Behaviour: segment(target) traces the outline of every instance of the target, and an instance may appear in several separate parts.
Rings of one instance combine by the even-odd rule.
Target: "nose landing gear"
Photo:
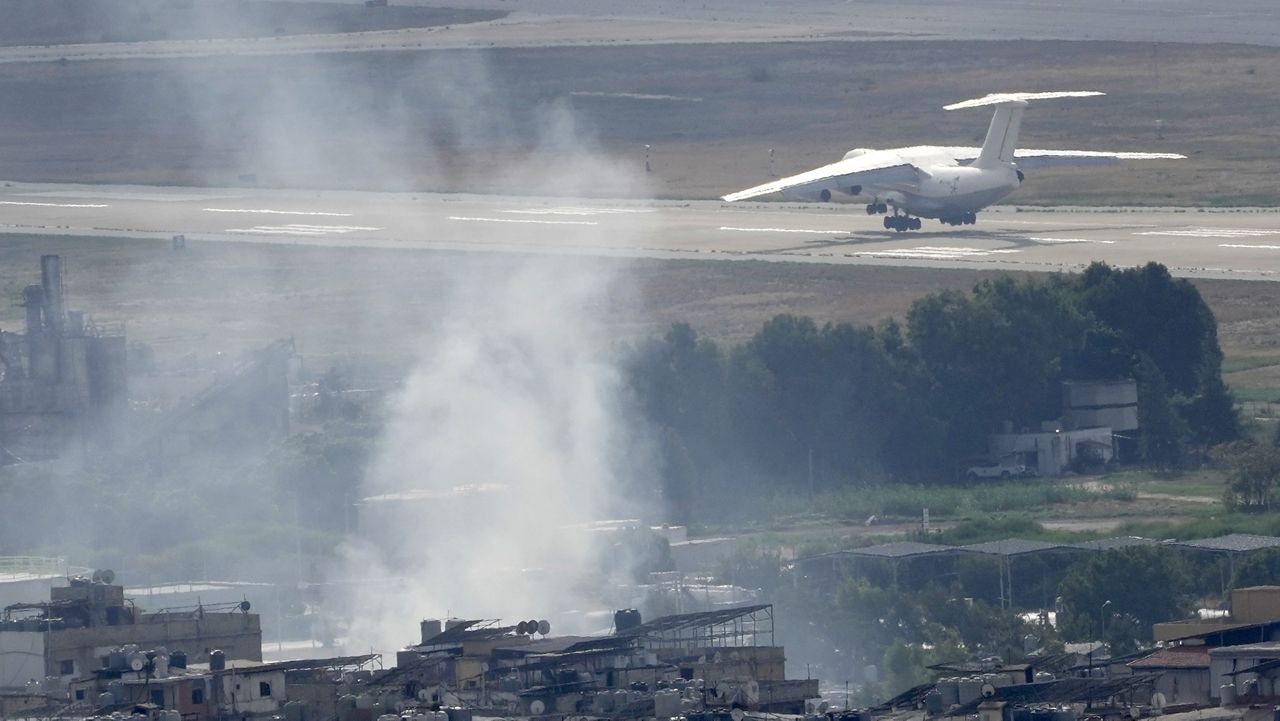
[[[866,212],[868,215],[883,214],[888,212],[887,204],[877,201],[866,205]]]

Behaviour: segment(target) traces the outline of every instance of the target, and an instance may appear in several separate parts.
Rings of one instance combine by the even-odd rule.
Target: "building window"
[[[259,682],[259,696],[264,698],[271,696],[271,686],[269,682]]]
[[[204,705],[204,689],[196,688],[198,689],[192,689],[191,694],[191,701],[192,705]]]
[[[75,701],[83,701],[85,697],[85,689],[76,689],[75,694]]]
[[[152,704],[158,707],[164,708],[164,693],[163,689],[152,689],[150,695]]]
[[[75,667],[74,660],[67,659],[69,660],[63,660],[59,662],[59,672],[61,676],[74,675],[75,671]]]

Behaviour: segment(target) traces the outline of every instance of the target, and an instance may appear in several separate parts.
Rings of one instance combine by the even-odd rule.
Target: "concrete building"
[[[1081,381],[1069,380],[1063,382],[1063,427],[1069,429],[1108,427],[1118,433],[1138,430],[1138,398],[1136,381],[1129,379],[1106,381]]]
[[[0,463],[50,459],[92,443],[109,442],[127,401],[127,364],[125,332],[122,325],[96,324],[81,311],[66,311],[61,258],[55,255],[41,256],[41,284],[24,287],[21,304],[26,310],[25,332],[17,333],[0,330]]]
[[[1257,586],[1230,590],[1230,611],[1226,616],[1208,619],[1195,619],[1154,624],[1153,637],[1156,642],[1202,643],[1213,646],[1220,646],[1269,641],[1280,641],[1280,586]]]
[[[1038,475],[1049,476],[1061,475],[1080,457],[1105,463],[1116,456],[1112,427],[1105,427],[1069,430],[1062,430],[1052,423],[1049,428],[1038,432],[995,434],[989,438],[990,455],[995,458],[1020,457],[1029,469],[1033,469]]]
[[[1167,704],[1182,704],[1191,703],[1208,706],[1217,697],[1210,685],[1210,649],[1202,645],[1168,647],[1126,664],[1134,673],[1157,674],[1153,692],[1162,694]]]
[[[695,710],[736,707],[770,713],[803,713],[806,702],[818,696],[817,679],[785,679],[785,651],[772,643],[772,606],[752,605],[658,618],[645,624],[634,610],[616,612],[614,634],[594,637],[547,637],[537,622],[505,626],[495,621],[423,621],[422,642],[397,653],[397,667],[374,679],[373,685],[401,691],[407,698],[448,705],[456,704],[521,715],[570,714],[668,717]]]
[[[107,666],[112,655],[128,645],[142,650],[162,648],[182,650],[192,662],[208,661],[213,650],[221,650],[232,658],[261,662],[261,630],[258,616],[241,607],[200,606],[157,613],[144,613],[124,597],[123,587],[106,581],[75,578],[66,586],[54,587],[48,601],[11,604],[4,609],[4,619],[0,623],[0,648],[9,651],[0,655],[0,679],[12,688],[21,683],[24,689],[32,682],[43,684],[45,693],[60,693],[71,682]]]

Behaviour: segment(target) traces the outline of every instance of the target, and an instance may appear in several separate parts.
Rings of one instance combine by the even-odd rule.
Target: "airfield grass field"
[[[1280,106],[1273,97],[1280,70],[1280,49],[1250,46],[1048,41],[967,42],[909,41],[514,48],[479,51],[342,53],[326,55],[0,64],[0,179],[84,182],[279,186],[520,192],[503,184],[511,168],[541,153],[571,154],[591,150],[645,178],[643,185],[602,183],[583,190],[604,195],[627,191],[669,198],[710,198],[769,179],[768,149],[774,149],[773,174],[784,175],[838,159],[847,148],[920,144],[981,144],[990,115],[983,111],[942,111],[945,103],[1001,90],[1098,89],[1107,97],[1033,104],[1023,123],[1022,146],[1181,152],[1187,161],[1134,163],[1112,168],[1033,172],[1010,202],[1032,204],[1280,205],[1274,170],[1280,158]],[[563,108],[571,109],[572,127],[564,127]],[[642,173],[647,144],[652,172]]]

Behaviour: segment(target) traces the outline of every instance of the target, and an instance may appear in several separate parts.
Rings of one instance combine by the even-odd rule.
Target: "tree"
[[[1171,550],[1158,546],[1141,546],[1095,554],[1072,565],[1059,588],[1062,607],[1058,617],[1058,627],[1066,641],[1079,641],[1105,639],[1116,649],[1128,649],[1146,641],[1152,624],[1184,617],[1190,608],[1191,579],[1183,559]]]
[[[1216,446],[1211,454],[1215,462],[1226,468],[1227,488],[1224,494],[1224,501],[1227,506],[1247,510],[1267,510],[1271,505],[1280,481],[1280,449],[1273,445],[1241,441]]]
[[[1157,469],[1170,470],[1180,467],[1182,460],[1182,439],[1187,433],[1185,424],[1178,415],[1170,399],[1169,390],[1163,374],[1151,358],[1144,353],[1140,357],[1136,371],[1138,396],[1139,450],[1142,456]]]
[[[1280,582],[1280,549],[1272,548],[1244,555],[1236,564],[1230,584],[1231,588],[1239,588],[1264,585],[1275,585]]]

